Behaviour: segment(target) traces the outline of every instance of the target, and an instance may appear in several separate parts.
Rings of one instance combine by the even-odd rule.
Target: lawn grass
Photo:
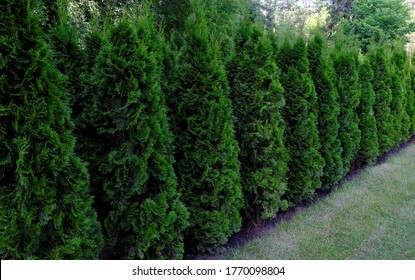
[[[249,242],[242,248],[232,250],[221,258],[228,259],[356,259],[415,259],[415,144],[413,143],[381,164],[368,168],[360,174],[334,191],[326,198],[316,203],[305,211],[297,215],[290,221],[280,223],[275,229],[258,239]]]

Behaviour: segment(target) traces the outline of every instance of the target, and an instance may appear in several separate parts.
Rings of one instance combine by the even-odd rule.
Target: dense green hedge
[[[329,56],[329,52],[326,42],[321,34],[316,34],[314,38],[309,42],[308,49],[308,58],[310,62],[310,71],[316,90],[318,100],[317,104],[318,108],[318,119],[317,123],[319,134],[319,138],[321,145],[320,152],[325,162],[321,179],[323,186],[327,187],[337,183],[341,178],[343,174],[342,149],[341,143],[339,139],[339,122],[338,120],[340,112],[339,97],[336,85],[336,77],[332,62]]]
[[[235,54],[228,68],[228,73],[231,85],[231,97],[236,118],[236,135],[240,146],[239,159],[241,163],[241,172],[242,182],[245,198],[245,205],[246,215],[256,223],[260,223],[261,219],[273,217],[280,207],[286,207],[286,202],[281,198],[286,190],[287,152],[283,142],[285,126],[281,113],[285,103],[283,95],[283,89],[279,81],[280,72],[275,63],[273,53],[273,47],[269,38],[259,25],[254,25],[248,21],[243,21],[237,35]]]
[[[288,189],[285,196],[292,205],[302,200],[312,197],[316,190],[321,187],[321,177],[323,173],[324,160],[320,153],[321,144],[319,140],[317,124],[318,116],[317,95],[309,69],[309,62],[307,56],[307,49],[304,37],[298,37],[293,44],[286,40],[279,52],[277,60],[282,71],[281,78],[281,82],[284,89],[286,104],[283,111],[283,116],[286,123],[285,144],[289,152],[290,159],[288,163],[289,171],[287,175],[288,185]]]
[[[229,98],[229,87],[224,65],[221,63],[219,47],[209,39],[207,25],[201,10],[196,7],[187,20],[185,39],[185,44],[181,51],[178,77],[179,81],[175,94],[169,97],[176,100],[168,102],[175,105],[171,110],[171,122],[175,138],[176,154],[176,167],[182,199],[190,213],[190,226],[187,231],[186,238],[190,245],[189,249],[195,251],[206,251],[225,243],[232,233],[239,231],[241,224],[241,218],[239,212],[242,205],[242,193],[240,179],[240,164],[238,160],[239,147],[235,137],[231,102]]]
[[[359,149],[361,138],[361,132],[359,128],[359,119],[357,111],[360,101],[361,94],[359,90],[358,79],[358,51],[354,47],[350,46],[342,38],[337,40],[332,55],[333,63],[336,74],[336,81],[339,97],[340,109],[339,122],[340,126],[339,131],[339,138],[342,146],[343,172],[345,174],[349,172],[356,158]]]
[[[101,227],[97,220],[96,213],[92,206],[92,198],[90,194],[88,172],[84,164],[74,153],[75,139],[72,134],[73,126],[70,116],[69,102],[64,80],[51,59],[50,50],[46,43],[46,36],[41,29],[39,16],[32,11],[39,7],[37,1],[2,1],[0,5],[0,82],[1,86],[0,109],[0,256],[15,259],[88,259],[97,257],[103,245]]]
[[[391,112],[394,119],[393,123],[394,129],[394,145],[398,145],[403,142],[408,140],[411,123],[410,121],[410,117],[407,110],[407,87],[405,86],[407,82],[406,80],[407,78],[405,73],[406,69],[406,51],[404,46],[396,45],[393,50],[391,59],[392,61],[392,94],[393,94],[391,106]]]
[[[401,43],[373,43],[364,54],[354,47],[356,39],[344,37],[331,42],[318,34],[309,39],[302,36],[282,36],[255,23],[247,8],[237,12],[237,1],[187,1],[183,21],[155,16],[151,7],[141,6],[118,11],[122,18],[96,18],[80,25],[89,28],[81,30],[75,26],[63,3],[44,6],[38,1],[14,0],[0,3],[0,257],[14,259],[92,259],[96,258],[161,259],[182,258],[186,253],[213,252],[245,224],[255,224],[305,200],[312,199],[319,188],[330,188],[336,185],[348,171],[370,164],[415,134],[415,68]],[[156,11],[167,11],[175,8],[157,0]]]
[[[361,93],[361,99],[357,111],[359,119],[359,128],[362,134],[361,135],[360,147],[357,154],[357,166],[363,166],[373,163],[379,155],[379,146],[378,133],[376,125],[376,120],[373,108],[375,101],[375,93],[373,89],[372,83],[374,75],[369,62],[368,59],[364,59],[360,64],[358,69],[359,73],[359,89]]]
[[[391,87],[392,83],[391,62],[387,55],[388,49],[383,46],[375,46],[369,55],[369,57],[374,75],[372,84],[375,95],[374,111],[376,120],[376,124],[378,132],[379,150],[380,154],[383,154],[393,148],[393,117],[391,113],[392,92]]]
[[[135,20],[123,19],[109,29],[103,45],[96,59],[92,75],[92,83],[96,93],[92,103],[87,109],[92,112],[91,124],[96,138],[100,138],[100,144],[93,147],[89,152],[94,154],[99,165],[97,171],[102,180],[96,188],[101,188],[105,194],[105,205],[100,208],[107,208],[106,213],[101,213],[105,227],[105,236],[110,247],[119,249],[122,258],[180,258],[183,253],[183,231],[187,226],[188,213],[180,201],[177,189],[177,179],[173,169],[173,160],[171,151],[172,139],[167,124],[167,117],[164,99],[160,90],[160,70],[157,49],[152,48],[152,41],[158,38],[152,23],[148,18],[141,17]]]

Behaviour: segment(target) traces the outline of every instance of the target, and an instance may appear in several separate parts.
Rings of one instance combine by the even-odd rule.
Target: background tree
[[[319,140],[321,144],[320,152],[325,162],[322,178],[321,178],[323,186],[330,186],[338,182],[341,178],[343,174],[343,166],[341,154],[342,152],[341,142],[338,138],[339,126],[338,117],[340,113],[339,98],[337,90],[334,83],[336,78],[335,72],[329,56],[327,46],[321,34],[316,34],[312,40],[308,43],[308,57],[310,64],[310,71],[316,91],[318,100],[317,104],[318,108],[318,122]]]
[[[284,104],[283,89],[279,81],[280,73],[274,61],[273,48],[267,34],[263,32],[261,26],[247,19],[242,23],[236,38],[236,53],[231,62],[228,70],[231,87],[231,97],[235,115],[237,119],[235,126],[236,135],[240,148],[239,159],[241,163],[241,175],[245,201],[245,210],[250,218],[256,223],[260,223],[262,219],[274,217],[278,210],[282,207],[286,207],[286,201],[281,199],[286,189],[287,153],[283,143],[284,125],[281,114]]]
[[[297,30],[310,31],[317,26],[321,27],[325,27],[327,23],[329,12],[329,1],[321,0],[252,0],[253,12],[258,14],[266,27],[270,30],[280,30],[288,28],[295,27],[291,32]]]
[[[328,25],[329,30],[331,30],[335,29],[339,22],[340,22],[344,19],[350,19],[352,7],[354,0],[330,0],[329,3],[330,19]]]
[[[92,206],[92,198],[89,192],[89,176],[84,164],[74,153],[75,139],[72,134],[73,124],[70,118],[68,99],[62,77],[53,63],[46,41],[47,37],[40,26],[41,20],[39,8],[41,4],[37,1],[16,1],[0,3],[0,82],[1,86],[0,105],[0,149],[1,153],[0,168],[0,226],[2,230],[0,236],[0,253],[4,258],[21,259],[92,259],[97,258],[102,246],[102,238],[101,227],[96,218],[96,213]]]
[[[231,102],[229,98],[229,87],[224,67],[220,59],[220,52],[219,47],[211,42],[208,35],[207,23],[202,12],[200,3],[195,2],[194,10],[187,20],[185,39],[186,43],[181,52],[179,72],[180,83],[178,86],[176,95],[171,97],[176,99],[174,108],[171,108],[171,121],[175,137],[176,155],[176,168],[183,200],[189,210],[191,224],[187,232],[187,241],[189,245],[189,250],[207,251],[225,243],[230,235],[240,229],[241,219],[239,212],[242,205],[242,195],[240,179],[238,155],[239,149],[235,138]]]
[[[352,4],[351,15],[350,20],[346,22],[344,29],[346,34],[355,35],[360,45],[365,52],[371,41],[379,42],[382,40],[392,40],[405,39],[405,35],[406,35],[415,30],[415,26],[411,19],[409,9],[404,0],[354,0]]]
[[[285,143],[290,155],[290,159],[288,163],[289,170],[288,175],[288,190],[285,196],[291,203],[295,203],[310,197],[314,194],[315,190],[321,187],[321,180],[324,164],[324,160],[319,152],[321,145],[319,141],[317,123],[318,118],[317,109],[317,96],[309,70],[306,45],[303,37],[299,37],[293,45],[286,40],[278,55],[278,65],[282,71],[281,82],[285,91],[286,106],[284,107],[283,116],[286,123]]]

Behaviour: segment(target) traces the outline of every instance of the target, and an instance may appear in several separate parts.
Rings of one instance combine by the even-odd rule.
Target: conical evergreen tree
[[[397,43],[394,47],[391,58],[392,62],[392,93],[391,112],[393,119],[393,123],[394,131],[393,137],[395,145],[399,145],[400,144],[408,139],[411,124],[410,119],[406,109],[407,105],[407,89],[406,82],[407,76],[405,72],[406,68],[406,53],[405,46],[399,43]]]
[[[69,97],[71,101],[71,107],[77,117],[81,110],[78,105],[79,102],[74,102],[83,91],[80,76],[85,67],[86,61],[85,52],[82,50],[79,39],[76,32],[76,29],[72,26],[66,13],[62,12],[66,10],[65,4],[61,2],[58,14],[61,14],[57,17],[55,17],[55,23],[49,35],[52,48],[54,61],[59,71],[64,74],[66,81],[65,86],[69,94]]]
[[[402,124],[402,138],[403,136],[402,142],[406,142],[411,136],[412,122],[411,117],[411,113],[415,105],[415,101],[413,99],[413,94],[410,89],[411,80],[410,71],[410,63],[408,55],[404,47],[403,50],[404,61],[402,66],[403,84],[402,86],[404,94],[403,99],[403,104],[404,110]]]
[[[89,52],[95,48],[97,44],[94,40],[96,36],[99,36],[96,29],[87,34],[85,41],[86,49],[81,48],[81,43],[78,37],[76,28],[72,24],[67,12],[68,1],[60,0],[49,9],[54,10],[55,17],[52,22],[52,26],[49,36],[49,40],[52,47],[54,60],[58,69],[65,76],[65,87],[68,91],[73,120],[75,125],[74,133],[78,139],[75,149],[84,161],[89,159],[82,154],[85,149],[88,155],[90,150],[82,148],[88,144],[88,140],[82,137],[86,133],[85,128],[89,122],[89,110],[85,110],[92,102],[93,92],[90,91],[91,87],[86,82],[91,76],[91,71],[94,63],[89,62],[90,56]],[[91,179],[91,185],[94,186],[94,175]],[[98,52],[94,50],[94,54],[94,60]],[[97,142],[93,140],[93,145]],[[98,194],[93,192],[95,196]],[[93,38],[91,42],[90,38]]]
[[[180,201],[176,190],[177,180],[173,168],[173,159],[170,148],[172,140],[167,123],[166,109],[160,88],[160,69],[157,50],[151,48],[151,41],[157,38],[152,20],[148,17],[142,16],[135,20],[122,19],[109,29],[107,38],[97,57],[92,79],[96,94],[91,108],[93,132],[92,139],[99,139],[90,152],[95,156],[98,165],[96,178],[100,193],[105,194],[105,205],[99,205],[100,214],[105,220],[105,235],[108,241],[107,245],[117,251],[122,258],[155,258],[160,259],[181,257],[183,253],[183,231],[187,225],[188,212]]]
[[[321,187],[321,177],[323,172],[324,160],[319,152],[321,145],[319,141],[317,122],[318,118],[317,109],[317,96],[309,70],[309,63],[307,57],[307,50],[304,38],[299,37],[293,46],[286,40],[279,53],[278,58],[278,62],[279,66],[282,71],[281,82],[285,91],[286,106],[283,111],[283,116],[286,123],[286,146],[289,151],[290,159],[288,163],[289,170],[288,175],[288,190],[285,195],[291,203],[295,203],[304,199],[309,198],[314,194],[315,190]]]
[[[102,246],[102,235],[100,225],[97,221],[95,211],[92,207],[92,198],[89,192],[89,177],[84,164],[74,153],[75,139],[72,134],[73,126],[70,117],[70,111],[62,77],[53,64],[45,35],[40,26],[39,1],[3,1],[0,5],[0,134],[0,227],[0,256],[15,259],[88,259],[97,258]]]
[[[402,54],[395,49],[392,53],[390,58],[391,62],[392,78],[391,88],[392,96],[392,100],[390,105],[391,109],[392,122],[393,126],[392,137],[393,145],[395,146],[401,143],[403,139],[402,134],[403,126],[402,122],[404,118],[405,110],[404,112],[403,99],[405,94],[406,96],[405,88],[403,85],[403,69],[400,67],[404,67]]]
[[[361,138],[361,133],[359,129],[359,119],[357,113],[357,108],[359,104],[360,96],[358,85],[358,66],[357,62],[358,56],[357,50],[352,47],[346,45],[344,40],[341,39],[336,42],[336,45],[332,55],[333,59],[333,63],[337,78],[337,88],[339,95],[340,110],[339,121],[340,126],[339,133],[339,138],[341,142],[343,151],[342,155],[343,163],[343,171],[345,175],[348,171],[349,172],[359,149]]]
[[[359,87],[361,95],[360,103],[357,110],[359,117],[359,128],[362,134],[359,150],[357,156],[357,165],[362,166],[373,163],[379,155],[379,150],[378,135],[373,107],[375,100],[375,92],[374,94],[372,83],[374,75],[370,63],[367,58],[360,63],[358,70],[359,70]]]
[[[407,107],[406,107],[409,118],[411,123],[410,128],[409,134],[411,136],[415,135],[415,66],[414,68],[415,63],[413,62],[409,63],[409,61],[408,60],[407,69]],[[414,59],[414,56],[411,58]]]
[[[82,68],[80,73],[79,80],[82,91],[71,97],[72,103],[72,114],[75,125],[75,134],[78,140],[75,149],[76,153],[87,163],[88,170],[91,175],[90,179],[91,183],[91,191],[95,198],[95,205],[100,223],[103,223],[109,210],[105,192],[102,187],[102,183],[104,179],[99,171],[100,161],[95,152],[97,146],[106,147],[107,143],[98,135],[97,128],[93,125],[92,121],[94,117],[94,99],[97,95],[97,88],[95,84],[93,68],[96,62],[96,59],[104,43],[103,35],[97,24],[92,24],[92,30],[85,34],[85,46],[84,53],[85,63]]]
[[[391,76],[391,66],[386,54],[386,50],[384,46],[378,46],[372,50],[369,55],[371,66],[374,73],[374,78],[372,83],[375,96],[374,110],[378,133],[379,148],[379,152],[381,155],[389,151],[393,146],[393,139],[392,135],[393,131],[393,120],[391,114],[391,109],[390,107],[392,99],[391,85],[392,81]]]
[[[241,163],[241,175],[245,201],[245,209],[251,219],[258,223],[261,219],[274,217],[276,213],[286,202],[281,198],[286,189],[287,153],[283,141],[285,125],[282,119],[281,112],[284,105],[283,89],[279,81],[279,71],[274,61],[273,48],[268,37],[258,25],[247,20],[242,23],[236,39],[236,54],[230,64],[228,72],[230,77],[231,91],[231,97],[235,114],[237,118],[235,129],[240,148],[239,159]]]
[[[242,193],[240,179],[238,155],[239,149],[235,138],[231,102],[229,98],[229,88],[225,70],[220,59],[219,47],[211,43],[208,38],[208,29],[199,5],[195,5],[193,14],[188,18],[185,39],[186,44],[181,52],[179,72],[180,83],[175,96],[169,96],[177,100],[169,104],[176,104],[171,110],[171,118],[173,130],[175,135],[176,157],[176,169],[183,200],[190,213],[191,225],[187,232],[187,240],[190,246],[189,250],[197,250],[201,251],[212,250],[219,245],[225,243],[230,235],[239,230],[241,223],[239,211],[242,205]]]
[[[310,71],[316,91],[318,100],[317,104],[318,108],[318,124],[319,138],[321,145],[320,152],[326,162],[323,171],[322,182],[323,186],[331,186],[339,181],[343,174],[343,164],[341,155],[342,151],[341,143],[338,138],[339,126],[338,118],[340,111],[338,99],[338,93],[334,82],[336,78],[333,66],[327,52],[327,46],[321,34],[317,34],[309,43],[308,48],[308,57],[310,64]]]

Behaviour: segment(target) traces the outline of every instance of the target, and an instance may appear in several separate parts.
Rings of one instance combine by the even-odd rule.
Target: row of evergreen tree
[[[0,3],[0,254],[2,258],[23,259],[92,259],[97,257],[131,259],[161,259],[182,258],[185,250],[189,252],[212,252],[240,230],[243,223],[257,223],[314,196],[318,189],[334,187],[350,170],[374,163],[376,159],[415,134],[415,73],[403,45],[373,44],[364,55],[346,38],[339,37],[332,45],[320,33],[307,41],[303,36],[282,38],[252,20],[248,12],[242,12],[236,26],[223,32],[212,31],[201,1],[192,1],[192,8],[180,38],[167,39],[150,8],[143,6],[137,11],[116,21],[94,26],[81,41],[64,8],[58,9],[52,27],[46,24],[39,1],[14,0]]]

